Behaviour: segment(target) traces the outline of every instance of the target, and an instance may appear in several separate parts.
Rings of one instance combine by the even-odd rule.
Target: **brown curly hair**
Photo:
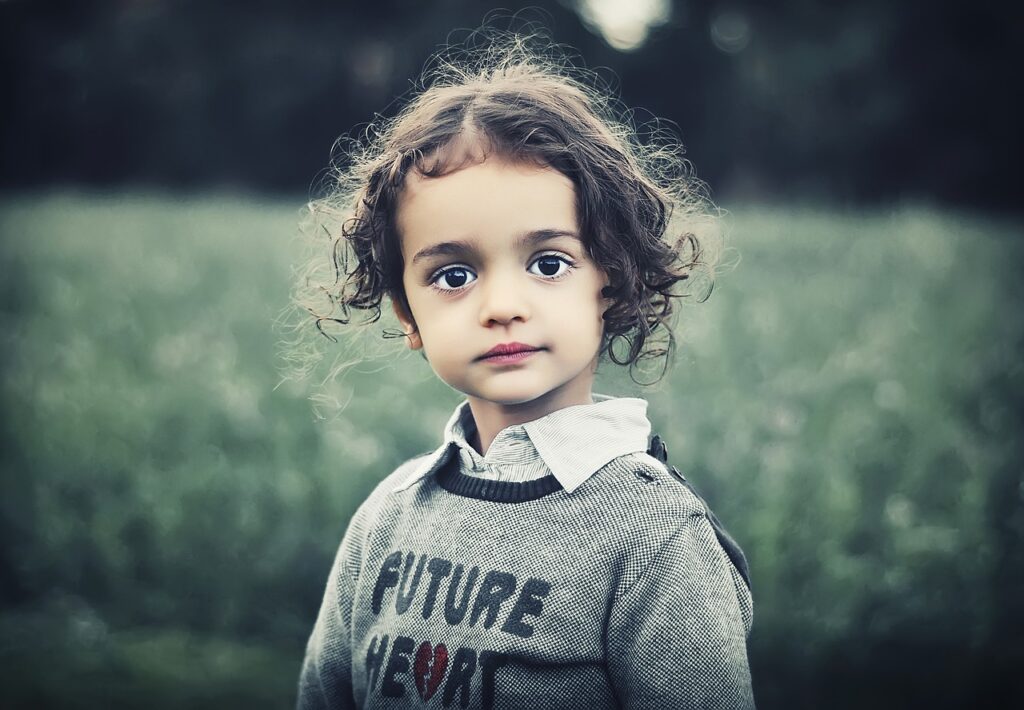
[[[617,108],[613,93],[592,73],[575,68],[556,45],[532,46],[538,36],[479,29],[472,37],[483,45],[445,50],[429,62],[418,87],[396,117],[369,125],[363,139],[342,139],[342,165],[335,165],[327,196],[309,203],[312,230],[328,236],[330,265],[326,272],[313,264],[302,277],[295,302],[314,319],[318,331],[333,341],[326,324],[349,325],[353,310],[367,312],[364,324],[379,321],[385,295],[410,311],[402,281],[404,265],[395,214],[406,176],[414,170],[428,177],[443,176],[465,165],[452,157],[466,152],[450,149],[469,140],[504,158],[552,167],[571,179],[575,187],[580,231],[590,258],[610,279],[602,294],[612,302],[604,314],[605,333],[598,356],[629,367],[631,377],[638,362],[662,358],[661,379],[676,342],[669,322],[676,297],[703,301],[710,295],[717,253],[696,233],[700,225],[714,227],[717,217],[701,183],[693,178],[681,145],[655,123],[644,141],[631,122],[633,113]],[[385,330],[385,338],[405,335]]]

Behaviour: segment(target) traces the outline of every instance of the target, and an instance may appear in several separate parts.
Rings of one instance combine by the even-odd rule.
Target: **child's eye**
[[[549,279],[556,279],[565,275],[570,269],[575,268],[575,264],[565,257],[558,255],[551,254],[541,256],[530,265],[530,273],[545,277]]]
[[[439,290],[444,291],[458,291],[469,283],[477,278],[468,268],[461,266],[453,266],[442,270],[436,273],[431,279],[430,284]]]

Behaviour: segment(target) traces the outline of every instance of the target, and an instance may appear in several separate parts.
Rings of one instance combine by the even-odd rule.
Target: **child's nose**
[[[511,274],[491,274],[486,278],[482,278],[482,288],[478,289],[482,299],[480,305],[480,323],[486,327],[493,323],[506,324],[517,319],[525,321],[530,317],[530,308],[527,302],[526,293],[520,278]]]

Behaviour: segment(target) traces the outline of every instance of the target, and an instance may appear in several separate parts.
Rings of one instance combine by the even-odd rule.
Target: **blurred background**
[[[335,138],[395,112],[430,53],[479,24],[495,4],[457,0],[241,2],[7,0],[0,3],[0,75],[6,99],[0,117],[0,402],[0,704],[10,708],[279,707],[292,705],[298,669],[334,551],[354,508],[395,464],[438,445],[444,421],[459,400],[415,357],[329,383],[280,380],[276,320],[288,304],[303,204],[320,189]],[[689,475],[745,549],[752,566],[756,613],[749,654],[760,708],[971,707],[1007,701],[1024,661],[1024,327],[1019,49],[1024,33],[1024,6],[991,2],[724,2],[676,0],[534,0],[532,15],[616,87],[638,123],[665,118],[722,208],[735,267],[722,274],[709,301],[682,313],[678,363],[661,385],[645,391],[610,372],[597,391],[645,396],[676,465]],[[398,418],[387,405],[401,400],[414,415]]]

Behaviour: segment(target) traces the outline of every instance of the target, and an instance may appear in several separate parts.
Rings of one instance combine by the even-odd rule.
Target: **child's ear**
[[[392,308],[406,335],[407,343],[410,349],[415,350],[422,348],[422,341],[418,333],[417,327],[411,315],[397,299],[391,299]]]
[[[606,306],[610,306],[613,299],[604,295],[604,291],[611,286],[611,278],[606,272],[602,270],[601,272],[602,276],[603,284],[601,291],[601,297]]]

